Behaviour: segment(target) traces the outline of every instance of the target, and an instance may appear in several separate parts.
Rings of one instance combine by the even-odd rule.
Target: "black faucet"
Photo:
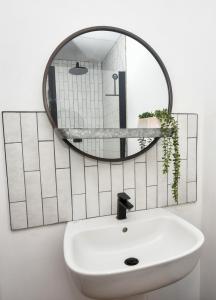
[[[117,219],[121,220],[122,219],[126,219],[126,210],[129,209],[129,210],[133,208],[133,205],[127,200],[131,198],[125,193],[123,191],[122,193],[118,193],[117,196],[118,196],[117,203]]]

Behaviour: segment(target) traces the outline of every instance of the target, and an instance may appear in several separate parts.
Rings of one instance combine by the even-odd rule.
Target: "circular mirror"
[[[146,151],[155,144],[158,138],[145,137],[141,138],[126,135],[114,137],[104,136],[102,132],[123,129],[138,128],[140,114],[157,110],[167,109],[171,113],[172,105],[172,90],[169,76],[165,67],[159,56],[145,41],[133,34],[121,29],[110,27],[94,27],[82,30],[68,37],[56,48],[49,60],[45,70],[43,82],[43,95],[45,108],[53,127],[58,128],[65,142],[77,151],[88,156],[103,160],[116,161],[125,160],[136,156]],[[76,129],[79,134],[72,137],[66,133]],[[96,135],[99,131],[101,135]]]

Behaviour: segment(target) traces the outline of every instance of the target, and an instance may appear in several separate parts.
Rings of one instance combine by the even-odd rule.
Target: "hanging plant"
[[[156,117],[160,121],[161,125],[162,144],[163,152],[163,174],[167,174],[171,163],[173,163],[173,173],[172,194],[174,199],[177,204],[178,202],[178,187],[180,175],[180,160],[179,147],[178,128],[178,124],[174,117],[169,113],[167,109],[157,110],[153,113],[146,112],[139,115],[139,119],[152,117]],[[145,138],[138,139],[141,149],[145,148],[146,144]]]

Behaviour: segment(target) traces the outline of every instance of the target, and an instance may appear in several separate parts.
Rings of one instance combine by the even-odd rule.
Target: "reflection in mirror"
[[[94,31],[82,34],[71,40],[62,47],[53,59],[48,71],[46,90],[47,90],[47,106],[53,122],[57,128],[138,128],[138,115],[147,111],[161,110],[168,107],[169,99],[167,84],[164,74],[160,66],[148,49],[131,37],[116,32],[115,31]],[[153,139],[122,138],[102,139],[79,139],[67,140],[76,148],[90,155],[101,158],[114,159],[124,158],[128,156],[133,155],[149,145]]]

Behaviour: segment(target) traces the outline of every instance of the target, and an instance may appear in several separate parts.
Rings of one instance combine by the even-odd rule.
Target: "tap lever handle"
[[[123,200],[127,200],[130,199],[129,195],[124,192],[119,193],[117,194],[118,198],[119,199]]]
[[[126,208],[130,210],[131,208],[132,210],[133,206],[128,200],[130,199],[129,195],[123,192],[122,193],[118,193],[117,196],[118,196],[118,200],[121,204],[122,205]]]

